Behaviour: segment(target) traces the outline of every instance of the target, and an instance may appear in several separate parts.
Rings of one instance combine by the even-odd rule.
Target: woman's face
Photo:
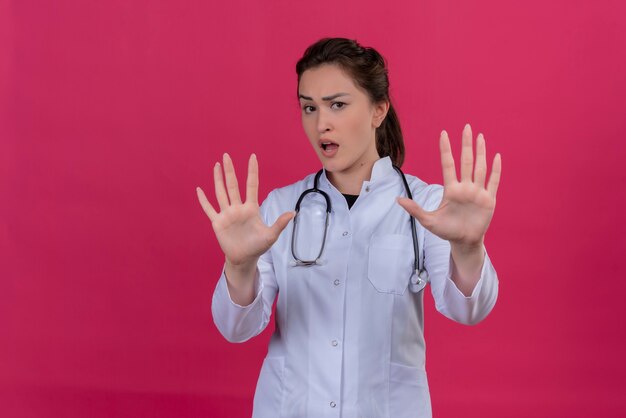
[[[300,78],[299,93],[303,128],[325,169],[329,172],[350,174],[365,166],[371,167],[376,160],[380,158],[376,149],[375,130],[383,121],[388,109],[388,101],[374,106],[371,102],[368,95],[355,85],[352,79],[338,65],[325,64],[305,71]]]

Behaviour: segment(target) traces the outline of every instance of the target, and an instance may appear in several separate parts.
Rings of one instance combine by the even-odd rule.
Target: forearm
[[[260,258],[255,268],[252,283],[255,295],[254,300],[241,300],[238,290],[238,271],[236,267],[230,273],[236,283],[229,283],[229,279],[226,275],[226,263],[217,284],[212,298],[211,309],[215,325],[222,335],[230,342],[244,342],[257,335],[265,328],[269,321],[273,302],[277,293],[271,264],[266,263]]]
[[[225,273],[228,290],[232,300],[236,303],[242,306],[246,306],[250,304],[254,301],[255,297],[254,278],[257,266],[258,258],[247,263],[236,265],[231,264],[228,260],[226,260],[224,273]]]
[[[480,275],[484,261],[484,243],[482,240],[478,243],[468,245],[454,242],[450,242],[453,265],[451,274],[451,278],[457,287],[466,297],[470,296],[480,278]]]

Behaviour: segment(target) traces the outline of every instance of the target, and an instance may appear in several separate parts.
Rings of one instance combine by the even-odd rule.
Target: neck
[[[378,155],[376,159],[360,162],[346,170],[335,172],[327,172],[327,177],[332,185],[343,194],[359,195],[364,181],[368,181],[370,179],[374,163],[379,159]]]

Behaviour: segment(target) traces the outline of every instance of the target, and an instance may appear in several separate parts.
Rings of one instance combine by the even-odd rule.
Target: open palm
[[[499,153],[494,158],[491,174],[486,188],[485,183],[487,170],[485,141],[483,135],[479,134],[477,139],[475,168],[472,147],[472,135],[471,128],[468,123],[463,130],[461,158],[461,180],[458,181],[449,139],[446,132],[442,131],[440,141],[440,147],[444,186],[443,198],[438,208],[431,212],[425,211],[413,200],[406,198],[398,198],[398,203],[413,216],[428,230],[443,239],[466,245],[475,245],[481,243],[492,219],[496,203],[496,195],[501,173],[501,158]]]
[[[272,226],[266,226],[261,217],[258,202],[258,164],[254,153],[250,157],[248,167],[248,176],[246,186],[246,200],[244,204],[240,196],[238,184],[232,161],[228,154],[224,154],[223,158],[226,186],[225,188],[220,163],[215,164],[214,171],[215,194],[220,208],[219,214],[209,202],[201,188],[196,188],[199,201],[204,211],[211,221],[214,232],[227,261],[233,265],[238,265],[253,262],[272,246],[293,216],[295,212],[287,212],[281,215]]]

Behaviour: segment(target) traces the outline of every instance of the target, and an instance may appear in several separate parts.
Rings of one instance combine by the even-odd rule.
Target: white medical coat
[[[278,294],[274,331],[259,376],[253,403],[253,417],[427,418],[432,416],[425,364],[425,345],[423,329],[423,291],[412,293],[408,286],[413,270],[414,255],[409,215],[394,199],[398,196],[406,196],[401,177],[393,168],[389,156],[374,163],[370,180],[363,183],[358,199],[350,210],[344,197],[328,180],[324,171],[319,180],[319,187],[330,195],[332,209],[322,264],[309,267],[294,266],[291,250],[292,223],[283,231],[278,240],[259,260],[255,277],[256,298],[249,306],[240,306],[230,299],[224,272],[219,279],[212,298],[212,314],[217,328],[229,342],[243,342],[259,334],[269,322],[274,300]],[[480,279],[469,297],[465,297],[450,278],[451,264],[450,244],[426,230],[416,221],[420,254],[425,248],[425,266],[429,272],[430,286],[438,311],[452,320],[469,325],[477,323],[486,317],[495,304],[498,291],[498,278],[486,251]],[[301,192],[312,187],[315,174],[295,183],[272,191],[261,205],[261,216],[269,226],[283,213],[293,209]],[[406,175],[414,200],[426,210],[436,210],[441,200],[444,188],[440,185],[429,185],[414,176]]]

